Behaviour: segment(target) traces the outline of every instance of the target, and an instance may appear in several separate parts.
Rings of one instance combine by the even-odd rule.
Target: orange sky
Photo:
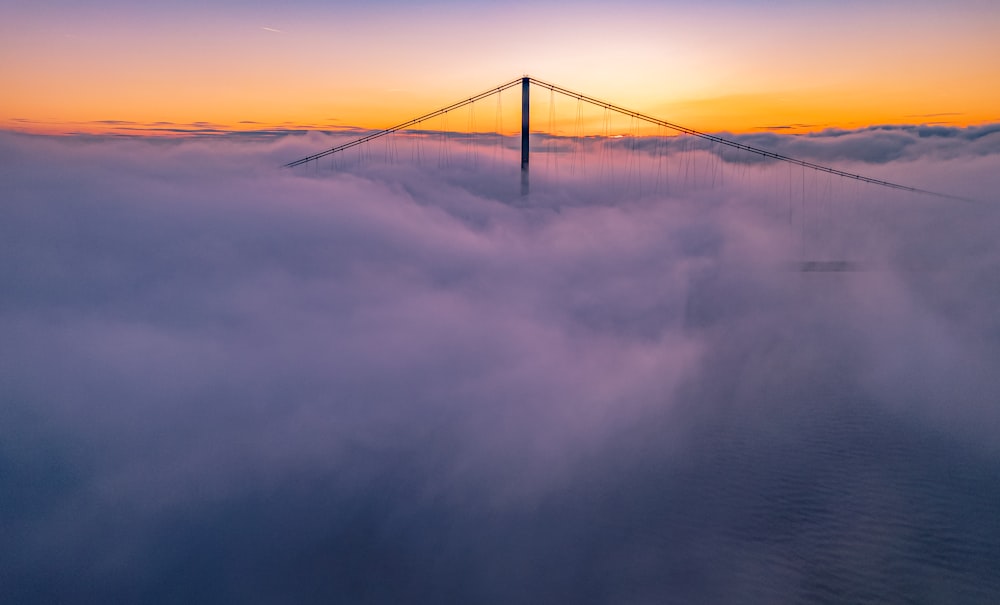
[[[93,132],[131,127],[116,122],[189,128],[196,123],[239,129],[282,127],[385,127],[526,74],[697,129],[743,131],[784,125],[809,130],[832,126],[853,127],[879,123],[946,123],[960,125],[1000,121],[1000,7],[974,0],[949,6],[927,2],[814,2],[708,2],[699,10],[669,3],[626,3],[615,9],[596,4],[540,4],[501,8],[491,3],[443,3],[423,6],[383,1],[360,7],[302,3],[269,10],[180,3],[174,8],[143,9],[121,4],[80,7],[42,4],[14,8],[0,25],[0,75],[5,91],[0,98],[0,128],[45,132]]]

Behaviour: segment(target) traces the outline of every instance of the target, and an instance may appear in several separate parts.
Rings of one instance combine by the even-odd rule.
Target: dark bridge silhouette
[[[838,177],[887,188],[945,199],[971,201],[966,198],[945,193],[937,192],[879,179],[792,157],[680,125],[635,111],[531,77],[525,76],[510,81],[463,100],[396,125],[287,163],[284,167],[296,167],[370,142],[385,136],[414,127],[442,115],[501,93],[517,86],[521,86],[521,194],[527,194],[530,159],[530,89],[534,86],[643,122],[665,128],[676,133],[684,134],[771,160]]]
[[[448,140],[458,140],[472,148],[478,136],[497,141],[501,157],[499,166],[504,166],[504,150],[512,150],[518,144],[503,133],[502,93],[520,87],[520,195],[529,194],[529,169],[531,165],[531,88],[548,90],[550,130],[541,140],[547,144],[537,152],[546,157],[542,170],[559,157],[558,141],[573,142],[572,150],[600,147],[601,170],[581,173],[586,179],[610,177],[610,189],[603,193],[626,195],[636,180],[642,197],[642,155],[651,156],[657,172],[657,189],[660,184],[660,164],[666,159],[668,189],[677,185],[670,180],[671,157],[677,157],[675,178],[680,176],[694,194],[706,179],[713,188],[723,172],[721,166],[732,165],[746,179],[750,165],[772,171],[779,193],[769,199],[781,199],[787,191],[788,205],[780,211],[788,225],[788,233],[799,240],[801,260],[782,265],[787,269],[804,273],[837,273],[865,271],[873,268],[859,259],[872,224],[864,221],[834,225],[832,221],[835,182],[851,183],[858,201],[862,200],[859,185],[946,200],[973,201],[962,197],[863,175],[749,145],[726,137],[699,131],[530,77],[521,77],[431,112],[287,163],[285,168],[314,164],[318,172],[320,159],[357,147],[357,167],[377,157],[363,146],[394,133],[412,134],[414,159],[421,164],[421,140],[438,141],[439,167],[448,167]],[[576,136],[554,135],[555,95],[577,101],[577,132]],[[497,114],[496,132],[473,132],[474,103],[496,96]],[[603,134],[597,137],[581,135],[581,113],[584,106],[594,106],[604,114]],[[469,105],[470,133],[460,134],[447,127],[448,114]],[[625,191],[614,178],[614,149],[626,149],[625,167]],[[610,123],[613,115],[627,116],[632,126],[627,134],[612,134]],[[640,137],[637,124],[656,126],[659,136]],[[394,138],[386,138],[386,161],[396,153]],[[879,220],[876,204],[869,206],[869,219]],[[444,123],[444,129],[427,128],[436,117]],[[848,213],[853,207],[848,193],[843,206]],[[815,204],[807,204],[807,191],[813,192]],[[699,163],[707,161],[707,172],[699,169]],[[813,174],[811,187],[807,187],[807,174]],[[862,237],[861,251],[858,246],[854,237]],[[787,177],[779,166],[788,165]],[[475,178],[478,169],[465,173]],[[802,177],[792,177],[793,167]],[[753,186],[745,179],[740,187]],[[511,177],[516,168],[510,163]],[[883,196],[871,196],[873,202]]]

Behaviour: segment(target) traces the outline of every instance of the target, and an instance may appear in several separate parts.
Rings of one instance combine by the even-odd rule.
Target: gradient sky
[[[534,3],[442,2],[416,4],[385,0],[364,3],[297,0],[288,3],[196,2],[189,0],[149,5],[112,0],[15,2],[4,0],[0,28],[0,128],[44,132],[98,131],[122,126],[115,122],[201,124],[240,129],[274,127],[383,127],[526,74],[696,128],[741,131],[796,124],[801,129],[909,123],[976,124],[1000,120],[1000,82],[996,77],[1000,54],[1000,9],[994,1],[926,2],[787,1],[625,2],[612,7],[604,3]]]

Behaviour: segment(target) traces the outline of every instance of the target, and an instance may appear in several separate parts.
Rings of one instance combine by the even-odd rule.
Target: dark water
[[[626,553],[646,552],[647,566],[630,569],[617,584],[624,600],[672,602],[731,602],[884,603],[995,602],[1000,594],[1000,578],[994,569],[1000,553],[1000,528],[995,520],[1000,494],[997,464],[929,429],[884,411],[873,402],[836,392],[834,384],[826,397],[795,410],[777,406],[731,411],[724,421],[713,414],[700,419],[689,464],[671,470],[653,466],[630,478],[600,515],[629,537],[619,543]],[[602,550],[615,552],[613,544]]]
[[[364,481],[364,489],[342,490],[342,476],[304,475],[205,506],[163,515],[132,549],[134,576],[101,573],[83,562],[54,576],[7,573],[15,602],[142,602],[517,603],[995,603],[1000,596],[1000,524],[997,520],[1000,468],[997,461],[929,426],[906,419],[832,381],[799,394],[822,399],[792,401],[787,387],[778,386],[772,403],[757,398],[768,393],[734,394],[727,409],[698,407],[745,383],[714,383],[710,392],[688,392],[684,437],[677,440],[678,412],[633,428],[616,445],[585,463],[568,486],[515,511],[485,507],[473,496],[468,507],[427,495],[424,469],[401,453],[386,455]],[[108,518],[102,531],[127,532],[129,520]]]

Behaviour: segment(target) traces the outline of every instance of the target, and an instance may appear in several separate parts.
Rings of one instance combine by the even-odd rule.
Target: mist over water
[[[530,196],[521,197],[513,147],[502,139],[471,147],[461,140],[401,139],[376,151],[290,171],[275,167],[337,142],[335,137],[164,142],[0,136],[0,242],[0,398],[0,596],[5,602],[672,603],[995,603],[998,599],[1000,435],[1000,248],[997,244],[1000,134],[990,127],[928,130],[914,127],[740,139],[782,153],[895,182],[975,199],[959,202],[857,185],[679,140],[535,140]]]

